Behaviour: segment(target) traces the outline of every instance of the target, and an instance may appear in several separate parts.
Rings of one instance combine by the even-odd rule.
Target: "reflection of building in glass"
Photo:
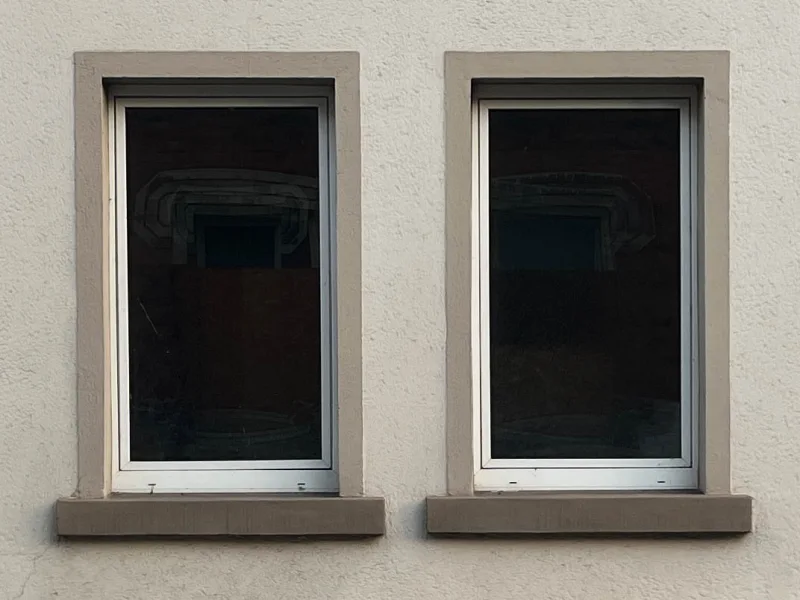
[[[493,178],[490,185],[492,230],[491,235],[493,268],[567,269],[590,268],[601,271],[613,269],[617,252],[636,252],[652,240],[655,234],[653,207],[650,198],[631,181],[620,176],[582,173],[545,173],[532,175]]]
[[[315,178],[239,169],[189,169],[157,173],[136,195],[131,222],[135,233],[156,248],[171,247],[173,264],[186,264],[189,254],[195,254],[199,264],[204,264],[207,233],[222,227],[229,227],[239,235],[247,236],[246,227],[258,228],[261,234],[274,238],[274,266],[280,266],[282,255],[290,254],[307,239],[310,228],[315,235],[310,238],[318,242],[319,213],[318,184]],[[310,254],[318,262],[319,250]],[[213,231],[212,235],[222,233]]]

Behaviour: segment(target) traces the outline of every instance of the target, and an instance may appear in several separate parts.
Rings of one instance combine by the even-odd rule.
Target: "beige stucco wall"
[[[0,450],[0,598],[136,599],[213,598],[548,598],[557,599],[792,598],[800,591],[800,522],[800,401],[800,202],[796,201],[800,174],[800,69],[796,47],[800,6],[789,0],[619,0],[546,2],[437,0],[375,1],[136,0],[76,1],[6,0],[0,3]],[[52,503],[76,488],[75,307],[75,217],[73,192],[72,55],[75,50],[358,50],[362,60],[365,473],[367,494],[387,497],[388,535],[369,542],[54,542]],[[731,329],[733,491],[755,496],[755,533],[743,539],[691,541],[669,540],[425,540],[423,498],[445,489],[443,51],[448,50],[587,50],[724,49],[731,50]]]

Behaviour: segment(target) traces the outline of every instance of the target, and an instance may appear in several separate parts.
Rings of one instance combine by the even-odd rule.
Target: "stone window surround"
[[[60,499],[56,506],[56,527],[59,535],[80,536],[236,535],[343,536],[360,537],[382,535],[386,529],[384,499],[364,496],[363,450],[361,314],[361,205],[360,62],[357,52],[80,52],[75,54],[75,175],[77,261],[77,375],[78,483],[74,497]],[[227,494],[199,495],[111,495],[111,443],[110,326],[113,310],[109,303],[109,259],[107,86],[117,83],[277,83],[296,81],[333,83],[335,98],[337,182],[336,224],[337,264],[336,295],[338,385],[339,471],[339,495]]]
[[[444,67],[446,218],[446,405],[447,495],[427,498],[427,529],[430,534],[462,535],[507,534],[742,534],[752,530],[752,498],[730,492],[729,296],[729,53],[722,51],[646,52],[447,52]],[[695,85],[700,92],[700,182],[698,216],[699,224],[700,408],[700,489],[693,493],[626,493],[622,492],[580,493],[523,492],[483,493],[474,491],[472,324],[470,299],[472,286],[471,254],[473,189],[472,128],[471,110],[475,83],[513,83],[658,83]]]

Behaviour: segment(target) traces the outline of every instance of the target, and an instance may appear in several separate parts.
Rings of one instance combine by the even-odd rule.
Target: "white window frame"
[[[277,86],[127,85],[110,88],[108,97],[110,198],[110,265],[111,273],[110,300],[114,313],[111,323],[111,347],[117,352],[111,370],[112,456],[112,491],[132,493],[247,492],[338,492],[338,463],[336,371],[335,264],[335,140],[333,94],[330,87],[298,84]],[[322,459],[259,461],[131,461],[130,456],[130,428],[128,315],[127,206],[125,136],[125,109],[129,107],[165,108],[230,107],[312,107],[318,109],[320,238],[321,362],[321,425]]]
[[[639,84],[599,85],[500,84],[480,86],[474,90],[472,107],[473,131],[473,201],[472,278],[478,284],[473,287],[473,381],[477,382],[473,390],[473,447],[476,466],[474,484],[476,491],[574,490],[696,490],[698,485],[698,331],[697,197],[698,193],[698,101],[696,89],[692,86]],[[681,329],[681,457],[668,459],[491,459],[489,288],[489,177],[488,118],[490,110],[529,109],[610,109],[676,109],[680,111],[680,143]]]

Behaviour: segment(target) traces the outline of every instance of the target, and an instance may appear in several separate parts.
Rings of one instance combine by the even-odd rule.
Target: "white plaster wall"
[[[131,599],[225,598],[606,599],[785,599],[800,597],[800,309],[800,47],[800,4],[790,0],[360,0],[1,0],[0,5],[0,598]],[[364,255],[364,383],[368,493],[388,498],[388,536],[371,542],[54,542],[52,509],[55,498],[72,493],[76,484],[75,311],[72,96],[72,53],[77,50],[360,50],[362,60]],[[692,541],[600,540],[455,541],[424,539],[422,501],[427,494],[444,492],[444,315],[443,51],[448,50],[559,50],[730,49],[732,61],[731,217],[733,490],[754,495],[756,532],[744,539]]]

